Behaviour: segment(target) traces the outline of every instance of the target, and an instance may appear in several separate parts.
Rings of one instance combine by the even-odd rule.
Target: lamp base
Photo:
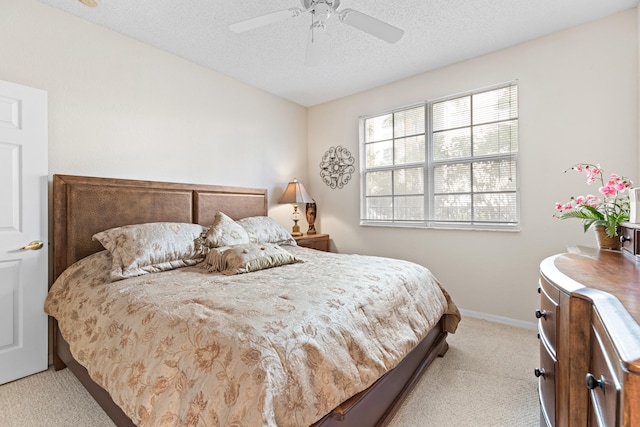
[[[300,230],[300,228],[296,220],[292,229],[291,235],[294,237],[298,237],[303,235],[303,234]]]

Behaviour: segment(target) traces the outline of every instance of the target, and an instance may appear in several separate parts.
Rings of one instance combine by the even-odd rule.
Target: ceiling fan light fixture
[[[98,6],[98,4],[97,0],[79,0],[79,2],[86,6],[91,7],[93,8]]]

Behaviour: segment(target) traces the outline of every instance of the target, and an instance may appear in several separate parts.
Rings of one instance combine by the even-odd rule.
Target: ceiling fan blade
[[[288,18],[299,16],[302,10],[298,8],[292,8],[273,12],[267,14],[252,18],[235,23],[229,25],[229,29],[234,32],[237,33],[248,31],[259,27],[278,22]]]
[[[404,34],[404,30],[365,14],[352,9],[345,9],[339,13],[340,20],[345,23],[390,43],[394,43],[400,40]]]
[[[311,26],[310,30],[310,34],[307,46],[305,62],[305,66],[314,66],[319,63],[322,49],[322,45],[324,44],[325,30],[325,25],[319,21],[315,21]]]

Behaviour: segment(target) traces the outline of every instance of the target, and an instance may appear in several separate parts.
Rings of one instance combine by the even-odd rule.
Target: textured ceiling
[[[376,0],[342,0],[341,9],[350,8],[367,14],[406,30],[404,36],[397,44],[390,44],[342,23],[334,15],[327,23],[326,36],[319,65],[312,67],[305,66],[305,54],[310,22],[308,14],[239,34],[228,31],[229,24],[274,11],[300,6],[300,0],[99,0],[96,8],[87,7],[77,0],[38,0],[44,3],[194,62],[304,106],[312,106],[503,48],[638,6],[638,0],[401,0],[389,2]]]

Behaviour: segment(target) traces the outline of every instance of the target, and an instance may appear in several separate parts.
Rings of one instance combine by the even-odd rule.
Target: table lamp
[[[300,218],[300,214],[298,210],[298,203],[313,203],[314,201],[310,195],[308,194],[303,185],[294,178],[292,182],[289,183],[282,196],[279,203],[284,204],[293,204],[294,211],[291,216],[291,218],[294,222],[291,234],[293,236],[302,236],[298,222]]]

